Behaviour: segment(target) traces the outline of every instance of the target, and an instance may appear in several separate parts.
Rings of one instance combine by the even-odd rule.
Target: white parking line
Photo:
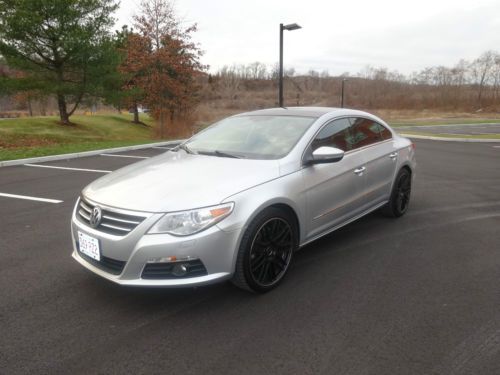
[[[494,148],[500,148],[500,146],[491,146]]]
[[[68,170],[79,171],[90,172],[105,173],[109,173],[113,171],[105,170],[88,169],[80,168],[65,167],[53,166],[44,165],[30,164],[24,164],[24,166],[32,167],[45,168],[55,169]]]
[[[127,158],[134,158],[143,159],[147,159],[150,157],[139,156],[125,155],[107,154],[100,154],[100,156],[118,157]]]
[[[29,196],[17,195],[12,194],[0,193],[0,196],[3,197],[19,199],[37,201],[56,204],[64,202],[62,200],[48,199]]]

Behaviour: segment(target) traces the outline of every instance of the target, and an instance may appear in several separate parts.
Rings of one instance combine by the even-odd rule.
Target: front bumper
[[[93,229],[81,221],[73,214],[71,225],[73,248],[72,257],[83,266],[94,273],[108,280],[121,285],[157,287],[175,287],[205,285],[228,279],[232,276],[237,253],[240,230],[236,230],[228,232],[213,226],[202,232],[187,237],[178,237],[167,234],[145,234],[149,227],[158,219],[159,215],[152,215],[126,236],[112,236]],[[164,278],[153,279],[142,277],[144,269],[148,263],[164,262],[166,257],[175,257],[179,259],[198,259],[206,269],[206,274],[194,277]],[[123,268],[116,274],[105,269],[96,261],[90,261],[78,251],[78,231],[98,239],[100,245],[102,257],[123,264]]]

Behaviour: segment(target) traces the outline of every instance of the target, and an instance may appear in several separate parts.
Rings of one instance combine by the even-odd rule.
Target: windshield
[[[278,159],[287,155],[316,118],[311,117],[279,116],[265,116],[255,115],[253,116],[240,116],[228,118],[216,123],[194,137],[186,143],[189,150],[195,153],[226,157],[234,157],[254,159]]]

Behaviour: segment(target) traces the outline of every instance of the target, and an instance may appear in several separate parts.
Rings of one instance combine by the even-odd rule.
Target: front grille
[[[200,260],[192,260],[190,261],[185,261],[166,263],[148,263],[143,270],[141,277],[144,279],[172,279],[187,278],[208,275],[206,268]],[[172,273],[174,266],[178,264],[186,265],[187,271],[183,276],[177,276]]]
[[[77,241],[77,246],[79,255],[87,261],[98,268],[115,275],[121,274],[126,263],[126,261],[121,261],[106,257],[101,255],[101,259],[102,260],[98,261],[80,252],[79,248],[79,244]]]
[[[98,226],[94,228],[104,233],[105,233],[117,236],[125,236],[138,226],[138,225],[147,217],[120,213],[107,209],[101,209],[102,213],[102,219]],[[80,199],[77,211],[77,216],[81,221],[90,226],[90,216],[95,206],[87,201]]]

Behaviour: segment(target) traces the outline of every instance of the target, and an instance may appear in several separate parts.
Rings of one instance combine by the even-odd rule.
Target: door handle
[[[389,157],[393,160],[398,156],[398,153],[396,152],[394,152],[390,154],[389,153]]]
[[[354,170],[355,175],[356,173],[359,176],[361,176],[366,169],[365,167],[361,167]]]

